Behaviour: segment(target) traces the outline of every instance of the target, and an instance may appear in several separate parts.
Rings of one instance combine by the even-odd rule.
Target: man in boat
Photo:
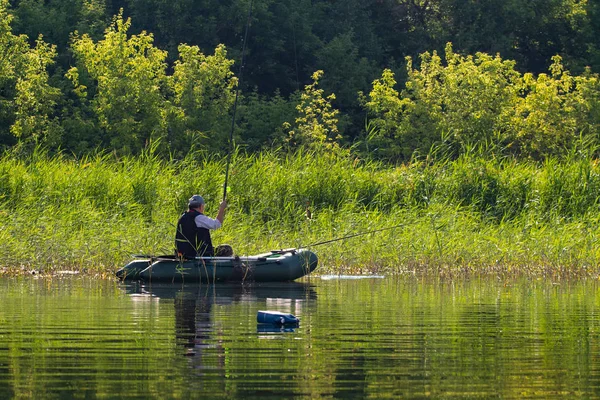
[[[214,219],[204,215],[205,206],[205,202],[202,196],[198,195],[194,195],[189,199],[188,206],[188,210],[182,214],[178,221],[175,241],[177,254],[179,257],[188,258],[222,256],[226,257],[233,255],[233,251],[230,245],[220,245],[215,249],[212,244],[210,230],[219,229],[222,225],[224,218],[227,204],[225,200],[221,202],[216,218]]]

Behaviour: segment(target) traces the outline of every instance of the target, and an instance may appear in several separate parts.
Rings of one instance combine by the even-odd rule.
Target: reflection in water
[[[302,312],[303,304],[308,301],[316,301],[316,293],[310,284],[295,282],[280,283],[216,284],[155,284],[147,285],[135,282],[126,286],[126,291],[133,300],[143,297],[156,301],[164,300],[173,301],[175,312],[175,327],[177,342],[186,348],[186,356],[201,356],[202,349],[211,348],[222,349],[222,347],[210,340],[215,332],[215,325],[212,315],[213,305],[228,305],[243,302],[253,303],[264,301],[267,309],[289,313],[296,312]],[[257,333],[288,333],[295,332],[295,327],[284,327],[272,325],[257,325]]]
[[[580,282],[516,281],[507,283],[485,278],[460,281],[413,279],[351,279],[311,280],[311,284],[167,286],[127,285],[109,281],[74,279],[0,279],[0,399],[41,397],[52,398],[224,398],[229,399],[336,398],[600,398],[600,284],[597,280]],[[270,310],[296,314],[302,321],[294,331],[279,327],[263,332],[256,319],[258,310]]]
[[[272,324],[261,324],[257,326],[257,333],[292,333],[296,331],[297,326],[284,326]]]

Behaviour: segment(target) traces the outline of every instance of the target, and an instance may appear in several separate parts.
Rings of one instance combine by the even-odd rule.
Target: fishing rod
[[[315,243],[307,245],[300,246],[297,248],[308,248],[321,245],[343,240],[356,237],[379,232],[393,229],[405,226],[405,224],[401,224],[390,227],[387,227],[353,234],[346,236]],[[141,258],[159,258],[163,256],[158,256],[141,254],[137,254],[132,257]],[[287,251],[283,249],[279,251]],[[167,255],[163,257],[168,257]]]
[[[320,242],[314,243],[306,246],[302,246],[303,248],[307,248],[315,246],[317,246],[334,242],[351,238],[369,234],[397,228],[405,226],[405,224],[401,224],[395,226],[383,228],[378,229],[354,234],[338,238]]]
[[[248,34],[249,28],[252,12],[253,0],[250,0],[247,19],[244,36],[241,57],[239,70],[238,75],[238,82],[236,90],[233,112],[230,135],[229,142],[229,148],[226,165],[225,179],[223,189],[223,201],[226,200],[229,170],[231,159],[231,155],[233,151],[233,138],[235,123],[235,119],[240,89],[242,81],[242,77],[244,64],[244,59],[246,48]]]

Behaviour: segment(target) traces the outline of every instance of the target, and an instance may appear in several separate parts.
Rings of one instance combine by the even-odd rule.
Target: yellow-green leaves
[[[11,78],[14,73],[14,69],[15,55],[21,52],[21,50],[25,45],[25,41],[23,37],[13,36],[10,24],[13,18],[7,11],[8,0],[0,0],[0,80],[6,80]]]
[[[421,54],[420,69],[413,68],[411,58],[407,64],[408,79],[404,90],[399,93],[394,87],[396,83],[392,71],[385,70],[381,78],[373,82],[373,90],[363,102],[380,134],[381,144],[388,148],[387,156],[394,158],[406,158],[417,152],[428,152],[432,144],[444,142],[458,152],[468,152],[474,149],[493,154],[507,153],[536,158],[565,154],[582,135],[597,137],[600,120],[600,88],[597,75],[588,74],[574,78],[564,69],[559,56],[554,57],[549,74],[522,74],[515,70],[515,63],[482,53],[466,56],[455,53],[449,43],[446,48],[445,64],[436,52]]]
[[[7,11],[8,0],[0,0],[0,89],[0,114],[9,116],[10,133],[19,138],[22,144],[28,144],[29,142],[42,143],[49,139],[53,142],[59,142],[61,129],[52,114],[57,100],[61,92],[48,84],[48,76],[47,67],[54,62],[56,54],[55,46],[46,43],[39,37],[34,48],[29,47],[26,35],[14,36],[10,24],[12,17]]]
[[[218,45],[213,56],[205,56],[198,47],[181,44],[179,48],[180,59],[175,62],[173,78],[173,87],[175,95],[175,103],[191,112],[194,110],[212,106],[217,113],[223,113],[233,102],[233,90],[237,84],[237,80],[230,69],[234,61],[227,59],[227,53],[224,45]]]
[[[61,129],[57,121],[51,116],[57,100],[60,96],[60,90],[48,85],[48,77],[47,66],[53,63],[56,53],[55,46],[45,43],[40,36],[36,42],[36,47],[28,51],[22,55],[23,59],[22,68],[16,82],[16,95],[15,99],[16,113],[16,119],[11,128],[12,133],[23,140],[32,140],[37,143],[43,138],[58,144]]]
[[[103,39],[95,43],[88,35],[73,34],[72,49],[77,61],[77,67],[71,69],[67,74],[74,86],[74,91],[94,113],[101,137],[99,142],[124,154],[137,154],[152,143],[159,141],[170,151],[187,151],[194,145],[208,146],[214,145],[215,139],[208,134],[228,112],[233,102],[233,90],[237,82],[230,70],[233,61],[227,59],[224,46],[217,46],[214,56],[204,56],[197,46],[179,45],[179,59],[175,62],[173,76],[167,75],[166,52],[155,47],[153,36],[145,32],[135,35],[127,34],[131,24],[130,19],[124,19],[121,12],[106,31]],[[212,142],[197,139],[211,138]]]
[[[86,34],[79,36],[76,32],[73,37],[72,49],[78,61],[78,68],[70,70],[67,76],[73,81],[77,95],[87,95],[87,86],[79,80],[82,69],[91,79],[96,86],[95,95],[90,101],[104,135],[103,141],[113,148],[126,153],[137,153],[151,142],[164,137],[167,130],[164,111],[165,99],[161,89],[166,83],[166,52],[153,46],[153,35],[144,33],[129,36],[127,33],[131,23],[130,19],[123,20],[122,12],[113,19],[113,24],[106,30],[104,38],[96,43]]]
[[[227,52],[224,45],[217,46],[214,55],[205,56],[197,46],[191,46],[182,43],[179,47],[179,59],[175,62],[173,75],[169,81],[174,94],[173,103],[176,109],[173,115],[180,132],[180,140],[196,146],[217,148],[221,145],[227,145],[226,125],[224,120],[229,120],[229,111],[233,104],[235,96],[234,90],[238,82],[231,71],[233,60],[227,59]]]
[[[339,142],[341,135],[339,134],[337,125],[338,121],[337,116],[339,111],[333,108],[331,103],[335,98],[334,93],[323,98],[323,90],[317,88],[319,79],[323,76],[323,71],[319,70],[312,75],[313,83],[305,86],[304,92],[302,92],[300,102],[296,108],[299,115],[296,119],[296,125],[294,130],[289,131],[289,142],[293,145],[304,145],[317,150],[331,150],[339,148]]]
[[[522,77],[521,94],[514,104],[514,113],[511,119],[511,126],[516,142],[520,147],[520,152],[539,158],[563,154],[575,144],[582,136],[597,137],[599,132],[598,123],[600,119],[600,86],[598,82],[598,76],[589,74],[577,77],[571,76],[569,72],[563,69],[561,57],[555,56],[550,67],[550,74],[541,74],[536,77],[528,73]]]

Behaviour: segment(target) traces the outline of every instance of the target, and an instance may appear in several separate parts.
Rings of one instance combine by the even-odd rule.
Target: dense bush
[[[379,148],[386,158],[405,159],[415,153],[428,154],[432,146],[443,144],[445,148],[455,155],[474,151],[489,155],[513,155],[526,158],[541,159],[554,156],[565,156],[585,142],[585,149],[594,149],[599,145],[600,109],[600,83],[598,76],[587,73],[576,78],[563,68],[560,57],[556,56],[548,74],[541,74],[536,77],[529,73],[523,74],[516,71],[514,62],[480,53],[473,56],[462,56],[453,52],[450,44],[446,47],[445,65],[437,53],[421,55],[420,69],[413,68],[412,59],[408,59],[408,78],[404,90],[397,92],[393,71],[385,70],[381,78],[374,82],[373,89],[363,101],[372,118],[373,132],[369,139],[372,147]]]
[[[80,155],[103,149],[121,154],[139,154],[149,146],[158,146],[162,155],[180,159],[193,149],[222,154],[233,147],[229,140],[231,126],[237,145],[252,151],[281,146],[326,147],[335,152],[341,147],[371,157],[401,161],[438,152],[455,157],[470,152],[540,159],[581,151],[596,152],[600,109],[598,71],[597,6],[594,2],[556,0],[532,3],[520,0],[465,3],[459,0],[411,1],[284,2],[272,0],[255,3],[249,20],[247,1],[177,3],[167,5],[151,0],[126,0],[108,3],[75,1],[48,2],[0,0],[0,146],[7,148],[17,145],[25,152],[42,143],[50,149]],[[251,33],[249,41],[237,121],[231,122],[232,105],[239,78],[232,75],[233,60],[240,60],[240,39],[248,21]],[[398,68],[408,54],[406,73]],[[446,44],[444,60],[436,53]],[[369,86],[383,68],[384,73]]]

